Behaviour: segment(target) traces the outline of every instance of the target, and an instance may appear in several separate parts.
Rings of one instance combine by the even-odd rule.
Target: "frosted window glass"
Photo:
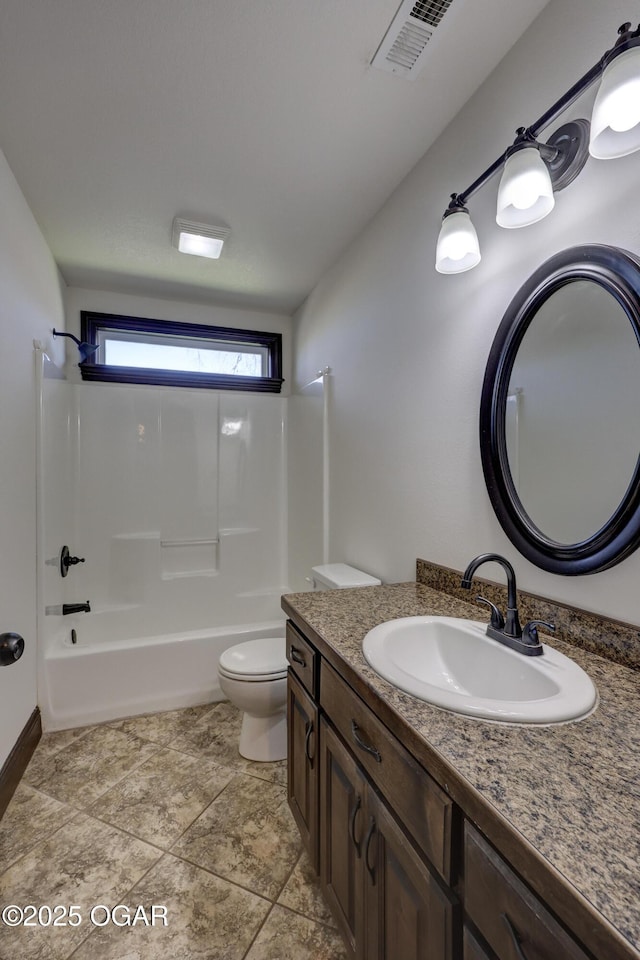
[[[242,376],[262,376],[266,358],[266,349],[255,352],[241,352],[237,350],[225,350],[188,346],[181,346],[120,340],[105,339],[105,362],[109,365],[208,373]]]

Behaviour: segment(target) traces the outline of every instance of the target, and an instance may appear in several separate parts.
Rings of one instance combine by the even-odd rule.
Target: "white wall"
[[[291,377],[292,321],[289,315],[223,306],[191,303],[104,291],[68,287],[65,299],[68,331],[80,337],[80,311],[86,310],[162,320],[213,325],[282,333],[283,375],[285,381],[282,390],[283,397],[289,394]],[[70,380],[81,380],[77,368],[78,359],[75,345],[69,340],[67,351],[68,360],[67,373]]]
[[[4,158],[0,152],[0,363],[0,448],[2,452],[0,480],[0,632],[15,631],[24,636],[26,647],[23,658],[10,667],[0,669],[0,766],[4,763],[36,704],[36,442],[35,369],[33,340],[38,338],[53,357],[63,357],[59,342],[52,342],[51,331],[54,326],[64,327],[60,277],[44,239]]]
[[[495,226],[496,180],[469,201],[484,257],[477,269],[458,276],[438,276],[433,267],[436,239],[450,192],[464,190],[512,140],[517,126],[532,123],[613,45],[618,26],[628,18],[629,5],[621,0],[553,0],[351,247],[312,293],[296,318],[296,386],[310,379],[318,368],[330,364],[333,374],[331,559],[348,561],[390,581],[413,579],[416,555],[460,569],[477,553],[493,549],[513,559],[520,587],[613,616],[638,623],[637,587],[640,577],[640,551],[609,571],[587,577],[563,578],[539,570],[518,554],[498,525],[485,490],[478,443],[478,412],[483,375],[492,340],[509,301],[532,271],[554,253],[576,244],[598,241],[640,252],[640,163],[637,155],[613,161],[589,160],[579,179],[559,195],[552,215],[534,226],[514,232]],[[594,92],[590,92],[561,119],[589,115]]]

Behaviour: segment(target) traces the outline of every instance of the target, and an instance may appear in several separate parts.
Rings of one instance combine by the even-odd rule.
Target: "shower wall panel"
[[[278,619],[280,594],[286,590],[286,556],[285,403],[282,398],[120,385],[73,384],[75,412],[74,550],[87,558],[65,581],[68,602],[89,599],[101,622],[114,639]],[[83,613],[66,618],[82,640]]]

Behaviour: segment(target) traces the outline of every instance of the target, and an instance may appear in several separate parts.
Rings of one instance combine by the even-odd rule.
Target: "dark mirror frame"
[[[507,394],[514,362],[523,338],[541,306],[560,288],[575,280],[589,280],[600,285],[610,293],[625,311],[640,347],[640,260],[630,253],[616,247],[594,244],[572,247],[554,256],[541,265],[520,289],[508,307],[493,342],[485,373],[480,406],[480,445],[483,470],[488,493],[496,515],[506,534],[522,555],[541,568],[554,573],[571,576],[595,573],[619,563],[640,545],[640,454],[624,498],[606,524],[587,539],[573,544],[559,543],[547,536],[531,521],[517,493],[508,463],[505,427]]]

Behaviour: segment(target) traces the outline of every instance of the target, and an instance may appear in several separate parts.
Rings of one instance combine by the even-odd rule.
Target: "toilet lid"
[[[224,651],[219,658],[219,668],[221,672],[230,677],[250,679],[274,679],[286,675],[288,663],[286,657],[286,642],[284,637],[271,637],[247,641],[233,646]]]

